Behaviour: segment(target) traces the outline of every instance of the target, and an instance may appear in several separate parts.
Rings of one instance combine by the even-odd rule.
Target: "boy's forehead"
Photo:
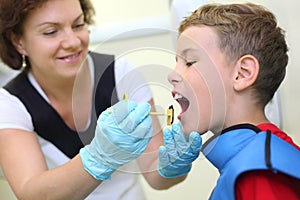
[[[205,26],[191,26],[182,32],[178,38],[178,44],[177,53],[181,55],[204,51],[209,51],[218,48],[218,37],[217,35],[212,28]]]
[[[178,43],[177,50],[177,55],[187,58],[185,57],[192,57],[196,58],[197,57],[201,57],[202,59],[212,53],[211,52],[207,47],[200,44],[194,41],[190,40],[185,40],[187,41],[182,40],[182,41]]]
[[[202,26],[191,26],[187,28],[179,35],[178,39],[177,50],[177,54],[183,56],[189,55],[194,57],[195,56],[201,56],[203,59],[205,55],[206,56],[213,57],[221,53],[219,46],[219,38],[217,34],[214,29],[208,26],[200,25]]]

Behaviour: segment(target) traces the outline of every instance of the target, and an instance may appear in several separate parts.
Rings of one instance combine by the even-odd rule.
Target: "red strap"
[[[274,124],[268,123],[264,123],[266,124],[261,124],[257,126],[260,130],[265,131],[270,130],[272,133],[273,134],[289,143],[290,144],[292,145],[300,151],[300,147],[294,143],[292,139],[285,133],[276,126]]]

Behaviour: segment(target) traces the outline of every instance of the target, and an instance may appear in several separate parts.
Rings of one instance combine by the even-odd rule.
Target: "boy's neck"
[[[264,123],[269,123],[269,121],[266,116],[265,114],[264,107],[260,106],[259,106],[248,98],[244,100],[240,99],[238,100],[240,101],[233,101],[233,103],[230,103],[227,110],[227,114],[225,124],[226,128],[237,124],[249,123],[250,124],[256,125]]]

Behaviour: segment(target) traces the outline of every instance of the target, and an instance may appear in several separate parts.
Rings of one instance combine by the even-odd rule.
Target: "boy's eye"
[[[193,62],[186,62],[186,66],[190,67],[191,66],[197,62],[195,61],[191,61]]]

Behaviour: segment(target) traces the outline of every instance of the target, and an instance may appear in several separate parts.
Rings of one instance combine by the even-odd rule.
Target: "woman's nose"
[[[79,47],[81,43],[81,41],[77,34],[72,30],[69,30],[65,32],[65,36],[62,42],[62,44],[63,48],[68,49],[75,49]]]

